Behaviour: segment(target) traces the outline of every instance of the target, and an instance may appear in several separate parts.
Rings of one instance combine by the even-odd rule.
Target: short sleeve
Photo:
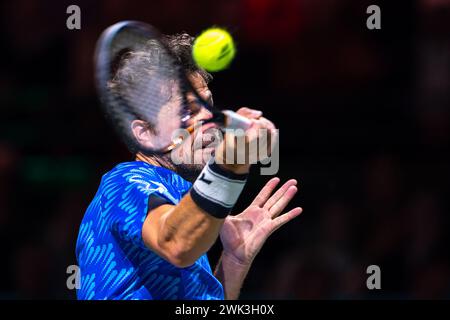
[[[102,211],[106,213],[104,216],[107,220],[111,231],[118,240],[136,245],[142,248],[146,248],[142,238],[142,228],[148,212],[148,208],[152,206],[154,201],[161,203],[173,203],[169,198],[167,194],[167,190],[156,174],[152,173],[150,169],[144,168],[136,168],[115,176],[117,178],[105,181],[105,185],[102,204]]]

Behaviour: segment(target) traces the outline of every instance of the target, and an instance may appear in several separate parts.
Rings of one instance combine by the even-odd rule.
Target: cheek
[[[161,138],[169,138],[169,139],[175,134],[178,129],[180,129],[180,125],[178,121],[174,120],[166,121],[168,120],[165,121],[160,123],[158,134]]]
[[[169,106],[162,109],[158,116],[158,136],[166,138],[170,138],[175,131],[181,127],[181,120],[179,115],[178,108]]]

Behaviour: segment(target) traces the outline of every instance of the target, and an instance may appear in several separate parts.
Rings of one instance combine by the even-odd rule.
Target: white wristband
[[[236,174],[230,171],[225,170],[215,163],[213,158],[203,169],[199,176],[193,185],[190,192],[192,198],[197,205],[211,215],[220,218],[225,218],[231,211],[238,199],[245,185],[248,174]]]

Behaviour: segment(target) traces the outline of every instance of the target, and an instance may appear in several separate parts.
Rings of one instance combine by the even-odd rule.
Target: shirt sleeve
[[[149,209],[165,203],[173,203],[167,196],[165,189],[161,182],[155,177],[149,174],[145,175],[139,174],[126,174],[106,188],[110,192],[104,194],[103,211],[109,213],[104,216],[108,217],[111,231],[117,239],[126,243],[131,243],[142,248],[147,248],[143,242],[142,233],[142,228]]]

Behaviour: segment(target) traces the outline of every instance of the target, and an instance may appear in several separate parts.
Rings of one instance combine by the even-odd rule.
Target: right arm
[[[188,192],[176,206],[172,205],[162,205],[150,211],[149,212],[143,226],[142,235],[145,245],[174,265],[178,267],[186,267],[191,265],[204,253],[209,250],[216,240],[224,220],[216,218],[212,216],[197,206]]]
[[[208,251],[218,238],[220,231],[225,219],[215,217],[197,205],[192,198],[190,191],[181,200],[177,205],[172,205],[164,204],[149,211],[144,223],[142,230],[142,238],[146,246],[177,267],[186,267],[191,265],[203,254]],[[253,120],[253,126],[245,132],[250,141],[258,138],[260,128],[274,128],[272,123],[264,118]],[[220,164],[219,166],[227,171],[237,174],[244,174],[248,173],[250,166],[249,164],[232,165],[228,164]],[[226,145],[227,139],[224,140],[218,148],[216,155],[216,159],[221,160],[225,149],[231,147]],[[252,111],[242,110],[247,113]],[[224,163],[224,161],[218,161],[218,163]]]

